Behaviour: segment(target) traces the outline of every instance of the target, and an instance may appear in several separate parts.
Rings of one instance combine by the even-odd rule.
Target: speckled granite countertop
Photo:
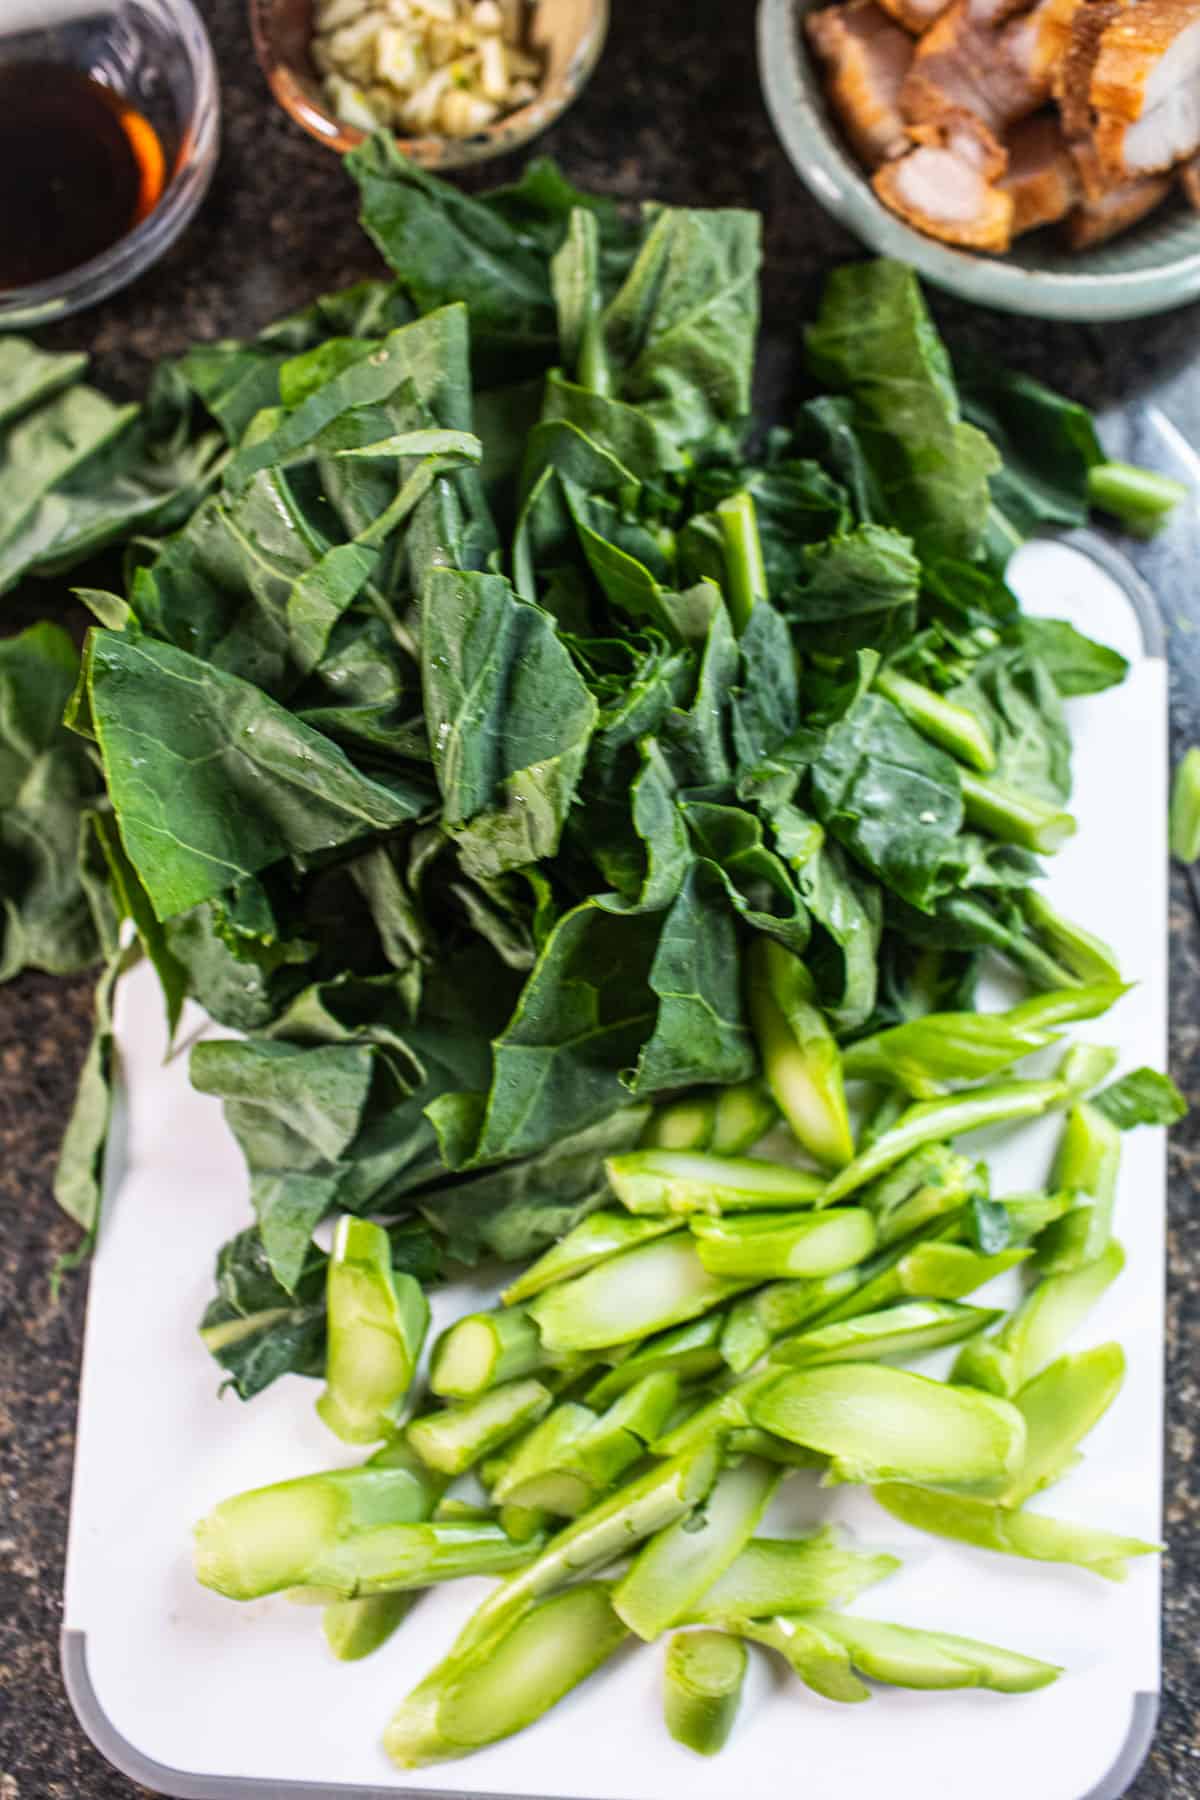
[[[86,1281],[76,1277],[53,1304],[46,1279],[53,1256],[72,1245],[74,1229],[56,1215],[49,1188],[55,1153],[89,1030],[90,984],[27,977],[0,991],[0,1697],[0,1800],[122,1800],[141,1791],[102,1761],[75,1723],[57,1673],[60,1595]],[[543,142],[578,183],[628,199],[654,195],[680,202],[754,205],[767,216],[766,320],[779,333],[805,314],[824,269],[855,246],[806,196],[777,146],[759,98],[749,5],[700,0],[685,8],[663,0],[617,0],[615,24],[599,72],[575,110]],[[176,249],[132,290],[55,330],[55,343],[93,351],[101,380],[136,393],[149,360],[199,338],[246,332],[313,294],[375,270],[374,254],[355,226],[349,187],[336,162],[275,109],[253,62],[243,0],[201,0],[221,66],[225,112],[223,152],[213,189],[197,222]],[[1159,1730],[1148,1762],[1128,1792],[1137,1800],[1196,1800],[1200,1793],[1200,1494],[1200,1216],[1193,1202],[1200,1173],[1200,1105],[1173,1140],[1171,1190],[1165,1691]],[[937,310],[953,342],[968,337],[1106,410],[1113,451],[1159,462],[1172,459],[1170,427],[1200,446],[1200,308],[1104,328],[1037,324],[938,301]],[[1200,739],[1200,522],[1194,517],[1135,558],[1157,592],[1171,635],[1173,728],[1178,743]],[[1200,932],[1192,896],[1176,871],[1172,923],[1172,1071],[1192,1100],[1200,1103]],[[19,599],[7,609],[4,629],[17,628],[34,612]],[[505,179],[512,170],[499,164],[485,178]]]

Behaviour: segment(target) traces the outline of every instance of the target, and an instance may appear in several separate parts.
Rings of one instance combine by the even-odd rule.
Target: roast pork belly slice
[[[1200,0],[1137,0],[1137,4],[1125,8],[1105,29],[1091,79],[1089,98],[1094,111],[1134,122],[1164,105],[1176,91],[1200,88]]]
[[[832,6],[807,15],[806,24],[810,45],[824,67],[827,97],[858,157],[871,168],[904,151],[909,145],[904,121],[898,109],[898,97],[913,56],[913,40],[870,0],[849,0],[848,4]]]
[[[914,228],[945,242],[965,248],[1002,252],[1011,246],[1013,198],[995,184],[1006,168],[1007,154],[978,116],[962,109],[951,109],[941,119],[912,127],[916,146],[905,156],[882,166],[873,177],[873,188],[887,206]]]
[[[1080,180],[1058,117],[1049,109],[1015,125],[1006,138],[1008,166],[999,186],[1010,195],[1013,203],[1012,232],[1013,237],[1064,218],[1079,198]]]
[[[1169,168],[1200,150],[1200,72],[1189,82],[1173,89],[1164,99],[1133,122],[1107,113],[1099,116],[1093,137],[1100,166],[1118,182]]]
[[[1032,11],[1013,20],[1004,28],[1003,35],[1007,55],[1014,64],[1025,71],[1031,90],[1037,93],[1039,106],[1051,98],[1055,78],[1064,60],[1070,43],[1073,17],[1082,0],[1041,0]]]
[[[1046,0],[997,30],[972,18],[970,0],[955,0],[947,12],[920,39],[900,96],[900,111],[911,124],[934,121],[954,107],[970,109],[998,134],[1038,109],[1050,96],[1052,70],[1066,47],[1070,15],[1079,0]]]
[[[1194,157],[1180,167],[1179,174],[1180,185],[1185,196],[1193,208],[1200,211],[1200,157]]]
[[[1086,200],[1069,214],[1064,227],[1065,238],[1070,248],[1077,250],[1093,247],[1130,228],[1159,206],[1171,190],[1172,178],[1166,175],[1153,175],[1113,188],[1098,198]]]
[[[1090,134],[1093,122],[1090,91],[1093,74],[1100,52],[1103,33],[1124,8],[1129,0],[1081,0],[1071,17],[1066,47],[1052,83],[1054,97],[1058,104],[1067,139],[1084,139]]]

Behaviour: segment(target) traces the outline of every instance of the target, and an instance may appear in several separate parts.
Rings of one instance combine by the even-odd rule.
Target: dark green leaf
[[[1049,673],[1059,693],[1065,697],[1098,693],[1121,683],[1126,677],[1129,667],[1127,659],[1118,652],[1081,634],[1066,621],[1024,616],[1018,626],[1021,642]]]
[[[816,375],[848,393],[854,401],[854,425],[882,495],[886,519],[913,538],[922,557],[940,555],[970,559],[980,545],[987,518],[990,477],[1001,461],[982,433],[962,420],[948,356],[931,320],[914,273],[898,262],[880,261],[840,266],[828,279],[816,322],[805,333],[809,361]]]
[[[314,854],[369,833],[398,825],[427,807],[428,794],[413,782],[384,784],[359,774],[342,751],[249,684],[169,645],[100,630],[92,632],[86,657],[87,694],[122,840],[160,919],[183,911],[285,856]]]
[[[457,838],[464,867],[473,874],[489,877],[554,854],[583,766],[598,710],[547,613],[518,599],[503,577],[434,569],[427,580],[423,604],[422,649],[426,720],[443,800],[443,821]]]
[[[1089,1103],[1120,1129],[1125,1130],[1141,1125],[1171,1125],[1182,1119],[1188,1111],[1188,1104],[1167,1074],[1144,1067],[1130,1072],[1091,1097]]]
[[[62,726],[62,715],[77,678],[79,659],[69,637],[57,626],[45,621],[0,642],[0,982],[31,966],[63,975],[94,963],[102,950],[93,908],[81,877],[80,856],[86,815],[100,791],[100,780],[86,747]]]
[[[103,1194],[103,1171],[112,1107],[113,1028],[112,1009],[116,984],[126,964],[125,953],[117,951],[106,964],[95,989],[93,1034],[80,1077],[73,1106],[61,1143],[53,1188],[57,1203],[84,1229],[85,1239],[74,1261],[89,1252],[98,1231]]]
[[[609,1198],[603,1161],[637,1145],[648,1113],[644,1107],[625,1107],[600,1123],[567,1135],[539,1154],[465,1181],[448,1183],[422,1192],[416,1202],[423,1217],[437,1229],[457,1261],[472,1263],[485,1256],[497,1256],[506,1261],[521,1261],[538,1254]]]

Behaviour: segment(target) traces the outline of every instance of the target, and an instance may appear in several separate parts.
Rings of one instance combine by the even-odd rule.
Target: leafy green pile
[[[203,345],[160,371],[146,409],[114,409],[81,383],[78,363],[7,340],[0,367],[0,581],[58,572],[104,545],[126,541],[123,591],[81,590],[97,617],[78,670],[63,634],[39,625],[0,654],[0,972],[106,963],[99,1037],[60,1174],[60,1197],[94,1231],[105,1116],[106,1008],[126,918],[160,975],[172,1028],[187,995],[245,1037],[196,1047],[192,1080],[221,1099],[250,1167],[256,1226],[223,1251],[214,1323],[271,1317],[222,1353],[243,1394],[320,1357],[312,1228],[335,1208],[397,1221],[417,1215],[453,1257],[533,1255],[601,1202],[604,1158],[634,1144],[655,1098],[757,1073],[741,973],[747,947],[765,937],[805,961],[815,1003],[843,1046],[940,1007],[970,1008],[981,956],[999,951],[1036,991],[1119,980],[1106,951],[1040,897],[1038,855],[1069,832],[1070,750],[1060,699],[1119,682],[1124,661],[1063,623],[1024,619],[1002,578],[1007,554],[1031,529],[1082,522],[1100,452],[1088,414],[1022,377],[952,368],[910,271],[885,260],[838,269],[805,340],[812,387],[784,429],[752,427],[759,226],[754,214],[648,206],[632,224],[537,161],[516,185],[473,199],[409,166],[383,136],[348,157],[367,229],[396,273],[320,301],[247,342]]]

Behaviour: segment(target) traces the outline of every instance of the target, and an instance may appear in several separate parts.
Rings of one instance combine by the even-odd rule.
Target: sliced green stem
[[[1187,499],[1190,491],[1185,484],[1158,472],[1119,461],[1108,461],[1092,466],[1088,472],[1088,498],[1092,506],[1113,516],[1133,535],[1147,537],[1154,535],[1166,522],[1173,509]]]
[[[779,1469],[757,1459],[748,1458],[720,1475],[698,1513],[678,1520],[649,1540],[613,1591],[613,1607],[635,1634],[648,1642],[687,1617],[698,1599],[730,1566],[754,1532],[781,1478]]]
[[[1046,1229],[1037,1246],[1038,1268],[1049,1274],[1068,1273],[1099,1259],[1110,1241],[1121,1155],[1121,1134],[1118,1128],[1096,1108],[1085,1101],[1073,1106],[1067,1117],[1051,1177],[1055,1189],[1073,1193],[1081,1203]]]
[[[829,1363],[871,1361],[890,1356],[910,1356],[965,1339],[986,1328],[1001,1316],[998,1311],[969,1307],[952,1301],[910,1301],[890,1308],[830,1324],[820,1325],[777,1342],[771,1350],[771,1362],[793,1366],[815,1366]]]
[[[642,1149],[609,1158],[605,1166],[609,1183],[624,1206],[635,1215],[685,1217],[698,1213],[717,1215],[774,1208],[791,1209],[815,1200],[824,1189],[823,1177],[788,1164],[759,1159],[680,1151]]]
[[[1169,839],[1171,854],[1183,863],[1192,864],[1200,855],[1200,746],[1191,746],[1185,753],[1176,767],[1171,794],[1169,822]]]
[[[1003,1493],[1018,1471],[1025,1448],[1025,1424],[1012,1404],[976,1390],[958,1389],[910,1372],[874,1364],[846,1364],[807,1369],[785,1375],[752,1396],[748,1408],[752,1424],[831,1457],[830,1480],[864,1482],[903,1480],[952,1487],[989,1496]]]
[[[987,1126],[1038,1116],[1063,1100],[1063,1086],[1057,1081],[1008,1081],[975,1088],[937,1100],[917,1103],[907,1109],[897,1124],[832,1178],[818,1203],[824,1207],[845,1198],[920,1147]]]
[[[1157,1552],[1161,1546],[1039,1514],[1010,1509],[998,1503],[942,1493],[914,1485],[888,1484],[873,1489],[875,1497],[892,1516],[918,1529],[973,1546],[1034,1560],[1077,1565],[1113,1582],[1125,1580],[1129,1558]]]
[[[1039,854],[1053,853],[1076,832],[1077,826],[1074,817],[1063,809],[1004,783],[963,770],[960,775],[966,817],[970,823],[1003,842],[1012,843]]]
[[[537,1380],[525,1379],[491,1390],[472,1402],[447,1407],[413,1421],[407,1428],[407,1438],[420,1457],[431,1467],[449,1476],[461,1474],[547,1413],[554,1400],[550,1390]]]
[[[504,1292],[503,1299],[509,1305],[532,1298],[554,1284],[571,1279],[626,1251],[677,1229],[678,1221],[672,1217],[632,1217],[626,1212],[607,1209],[589,1215],[527,1268]]]
[[[727,1569],[695,1602],[688,1613],[688,1623],[705,1623],[729,1617],[757,1617],[846,1605],[865,1589],[900,1569],[900,1559],[885,1552],[873,1553],[841,1548],[833,1531],[825,1527],[809,1537],[797,1539],[751,1539]]]
[[[412,1275],[393,1271],[389,1236],[382,1227],[364,1219],[343,1214],[336,1227],[326,1280],[327,1326],[326,1388],[316,1403],[319,1416],[338,1437],[352,1445],[376,1442],[394,1431],[413,1380],[429,1321],[429,1308],[422,1289]]]
[[[1077,1447],[1100,1420],[1119,1393],[1124,1380],[1125,1360],[1120,1345],[1110,1343],[1058,1359],[1020,1390],[1013,1401],[1026,1422],[1026,1447],[1020,1471],[999,1503],[1015,1507],[1056,1482],[1078,1462]]]
[[[996,767],[996,755],[990,736],[975,714],[890,668],[884,667],[877,672],[872,686],[895,704],[915,729],[976,771],[987,775]]]
[[[547,1359],[537,1327],[523,1309],[512,1309],[464,1316],[442,1333],[434,1347],[431,1359],[429,1382],[433,1392],[443,1398],[472,1399],[495,1387],[527,1375],[544,1366]]]
[[[978,1339],[964,1346],[954,1366],[953,1379],[1011,1398],[1051,1362],[1061,1347],[1124,1268],[1125,1253],[1118,1243],[1111,1240],[1098,1258],[1075,1271],[1045,1277],[1026,1295],[993,1336]]]
[[[748,1006],[767,1081],[775,1101],[798,1141],[820,1164],[836,1168],[850,1162],[854,1149],[844,1091],[841,1055],[823,1014],[815,1003],[812,979],[802,962],[782,946],[761,935],[753,942],[746,961]]]
[[[690,1223],[702,1264],[713,1274],[739,1280],[765,1280],[790,1277],[820,1278],[854,1266],[873,1251],[878,1233],[872,1215],[861,1207],[844,1207],[813,1214],[750,1214],[729,1218],[693,1217]]]
[[[588,1405],[607,1405],[650,1374],[671,1373],[683,1382],[707,1375],[720,1368],[723,1360],[720,1344],[726,1323],[726,1314],[713,1312],[653,1337],[638,1347],[632,1355],[601,1376],[587,1392]]]
[[[668,1731],[677,1742],[704,1756],[719,1753],[728,1739],[739,1707],[749,1659],[744,1644],[734,1637],[714,1630],[676,1634],[667,1647],[664,1677],[664,1716]]]
[[[756,603],[768,597],[767,578],[753,495],[743,490],[721,500],[716,509],[723,547],[725,570],[724,589],[734,630],[740,634],[745,628]]]
[[[529,1310],[552,1354],[603,1349],[642,1338],[708,1312],[746,1284],[710,1273],[698,1256],[691,1233],[683,1231],[623,1253],[576,1278],[547,1289],[531,1302]]]
[[[613,1612],[606,1584],[593,1582],[580,1585],[525,1609],[503,1632],[473,1654],[457,1645],[393,1714],[384,1735],[384,1748],[401,1768],[417,1768],[464,1755],[509,1736],[531,1724],[598,1668],[626,1638],[626,1628]]]

